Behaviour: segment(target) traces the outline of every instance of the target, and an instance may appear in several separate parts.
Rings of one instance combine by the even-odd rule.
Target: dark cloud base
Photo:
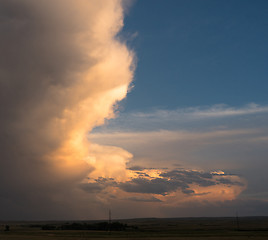
[[[149,168],[138,167],[136,166],[128,169],[137,174],[137,177],[125,182],[118,182],[113,179],[101,178],[95,179],[93,183],[85,183],[80,187],[84,190],[89,192],[96,191],[101,191],[110,186],[116,187],[126,192],[132,193],[151,194],[155,194],[164,196],[169,194],[175,191],[180,190],[185,194],[195,194],[195,192],[190,185],[194,184],[198,186],[205,187],[213,186],[223,184],[229,186],[244,186],[243,182],[234,181],[225,177],[232,176],[234,175],[221,173],[199,172],[200,171],[186,170],[181,169],[179,170],[173,170],[169,171],[167,170],[161,169],[161,174],[159,174],[159,177],[150,177],[144,170]]]

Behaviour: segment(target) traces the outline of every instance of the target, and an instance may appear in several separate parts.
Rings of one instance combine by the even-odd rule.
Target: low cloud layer
[[[116,178],[106,178],[100,177],[96,179],[89,178],[87,183],[81,184],[81,188],[90,194],[100,194],[107,192],[113,192],[114,194],[113,198],[120,200],[126,199],[139,202],[161,202],[162,205],[171,205],[176,206],[184,203],[190,200],[194,200],[198,202],[215,202],[220,201],[233,200],[245,189],[247,184],[244,178],[234,175],[226,174],[222,171],[214,172],[204,172],[193,170],[189,170],[181,168],[176,168],[171,170],[167,169],[147,168],[139,167],[135,166],[134,168],[129,168],[126,172],[128,179],[124,181],[121,181]],[[107,200],[109,200],[109,196],[106,196]]]

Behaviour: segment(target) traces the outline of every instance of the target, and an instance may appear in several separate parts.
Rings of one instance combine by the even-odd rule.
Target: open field
[[[218,239],[223,240],[231,239],[240,240],[244,239],[261,240],[268,239],[268,217],[244,217],[238,219],[238,223],[236,218],[191,218],[157,219],[141,219],[119,220],[117,221],[127,226],[124,231],[108,231],[86,230],[64,230],[60,229],[60,226],[73,223],[72,221],[66,222],[67,221],[47,222],[0,222],[0,240],[49,240],[75,240],[96,239],[100,240],[105,239],[132,239],[161,240],[165,239],[169,240],[173,239],[188,240],[197,239],[201,240],[205,239],[214,240]],[[99,223],[102,221],[74,221],[79,224],[92,224]],[[57,228],[57,230],[42,230],[42,226],[46,226],[48,225]],[[4,231],[6,224],[10,226],[10,231]]]

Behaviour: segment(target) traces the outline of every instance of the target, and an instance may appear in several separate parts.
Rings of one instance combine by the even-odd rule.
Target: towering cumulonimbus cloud
[[[86,198],[80,196],[82,190],[77,187],[99,164],[90,157],[90,145],[86,138],[87,133],[94,127],[103,123],[105,119],[113,117],[115,104],[126,96],[129,85],[133,78],[134,62],[134,55],[117,36],[123,25],[123,17],[124,9],[120,0],[2,0],[0,4],[0,112],[0,194],[1,218],[8,219],[52,218],[75,217],[74,211],[71,206],[79,207],[78,199],[87,202]],[[119,152],[121,164],[132,156],[121,148]]]

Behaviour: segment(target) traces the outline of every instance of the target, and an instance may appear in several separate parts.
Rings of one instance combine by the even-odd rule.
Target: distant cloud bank
[[[268,181],[266,172],[268,151],[267,147],[268,141],[268,107],[252,103],[239,108],[222,105],[207,107],[195,107],[171,110],[156,110],[149,112],[136,112],[119,114],[118,118],[108,121],[106,125],[95,129],[88,138],[93,142],[108,146],[113,145],[124,148],[134,155],[127,163],[127,171],[135,173],[135,177],[114,183],[114,187],[127,193],[139,195],[137,202],[159,199],[162,207],[161,213],[174,216],[171,209],[176,213],[176,208],[182,214],[184,208],[189,210],[185,216],[193,216],[198,213],[206,215],[205,210],[214,204],[219,205],[230,214],[230,209],[240,209],[240,213],[246,215],[261,213],[262,209],[258,207],[258,201],[261,207],[267,199],[267,191],[263,180]],[[195,204],[200,207],[195,212],[189,209]],[[215,208],[215,215],[226,215]],[[251,211],[241,206],[251,206]],[[136,199],[128,196],[127,199]]]

